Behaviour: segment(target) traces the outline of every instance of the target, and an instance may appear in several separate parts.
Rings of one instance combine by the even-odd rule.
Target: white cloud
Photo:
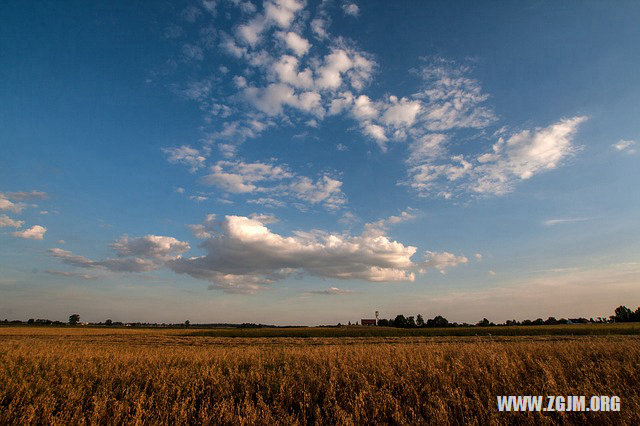
[[[205,163],[206,159],[198,150],[185,145],[173,148],[162,148],[162,150],[167,156],[167,160],[171,163],[175,164],[178,163],[186,165],[190,167],[190,171],[194,172],[203,167]]]
[[[278,218],[273,215],[269,214],[264,214],[252,213],[249,217],[253,220],[257,221],[263,224],[264,225],[276,223],[279,221]]]
[[[382,117],[382,121],[385,125],[397,127],[412,126],[416,120],[416,118],[421,109],[421,105],[419,101],[411,101],[406,98],[403,98],[398,101],[396,97],[392,95],[391,100],[392,104],[387,108]]]
[[[58,248],[49,249],[49,253],[66,264],[73,266],[85,268],[103,268],[116,272],[146,272],[160,268],[168,261],[174,260],[190,249],[189,243],[178,240],[172,237],[149,235],[142,237],[131,237],[124,235],[109,246],[117,253],[118,258],[109,258],[99,261],[94,261],[85,257],[75,254],[70,251]]]
[[[189,199],[196,202],[197,203],[208,200],[208,197],[200,195],[191,195],[193,196],[189,196]]]
[[[258,193],[267,193],[272,196],[248,202],[272,206],[283,206],[284,202],[278,201],[273,197],[290,197],[313,204],[321,204],[329,209],[337,209],[346,203],[346,198],[341,190],[342,182],[325,175],[315,181],[308,177],[295,175],[285,166],[265,163],[247,163],[240,161],[220,161],[215,165],[211,167],[211,173],[203,178],[204,183],[216,186],[221,189],[231,193],[241,194]]]
[[[475,257],[477,261],[482,261],[483,257],[484,256],[480,253],[477,253],[473,256]]]
[[[446,268],[454,267],[460,264],[466,264],[469,260],[464,256],[457,256],[451,253],[447,252],[437,252],[427,251],[425,257],[425,266],[429,266],[434,268],[438,270],[441,274],[446,274]]]
[[[611,146],[618,151],[625,152],[629,154],[634,154],[636,151],[634,147],[636,144],[636,142],[632,140],[621,140]]]
[[[494,122],[497,118],[491,109],[481,104],[488,99],[488,95],[483,94],[479,82],[466,76],[469,70],[465,67],[457,67],[448,61],[440,60],[422,68],[419,72],[425,82],[425,89],[415,95],[418,99],[422,99],[425,103],[419,118],[430,131],[442,131],[457,128],[483,128]]]
[[[266,189],[256,186],[256,182],[280,180],[294,177],[285,167],[264,163],[257,162],[253,163],[247,163],[240,161],[220,161],[210,168],[211,173],[203,178],[203,182],[216,186],[226,191],[233,193],[242,193],[261,192]]]
[[[440,156],[446,151],[444,145],[448,140],[448,136],[440,133],[429,133],[413,140],[409,146],[409,150],[410,154],[406,162],[410,164],[415,164],[424,162]]]
[[[7,227],[20,228],[24,223],[24,221],[15,220],[3,214],[4,215],[0,215],[0,227]]]
[[[542,225],[549,226],[554,226],[559,224],[575,222],[580,222],[587,221],[590,219],[588,218],[566,218],[562,219],[553,219],[545,220]]]
[[[216,214],[208,214],[205,219],[203,224],[188,224],[187,226],[192,232],[195,237],[199,239],[207,239],[212,237],[214,229],[215,223]]]
[[[577,149],[572,142],[580,124],[585,121],[587,117],[575,117],[562,120],[547,127],[521,131],[508,137],[500,137],[490,151],[479,155],[470,160],[459,155],[442,158],[437,158],[440,154],[443,137],[429,136],[413,144],[410,149],[409,168],[410,180],[408,184],[422,195],[437,193],[451,194],[452,190],[457,192],[464,191],[479,194],[501,195],[512,191],[518,181],[528,179],[539,173],[556,168]],[[426,146],[421,143],[426,141]]]
[[[287,47],[294,52],[298,56],[302,56],[306,54],[309,50],[311,46],[310,42],[293,31],[288,32],[280,32],[276,33],[276,36],[283,40]]]
[[[226,216],[221,225],[221,232],[202,244],[207,253],[204,257],[181,258],[168,262],[169,267],[177,272],[212,281],[216,287],[229,291],[252,292],[265,285],[284,278],[295,272],[337,279],[360,279],[373,282],[400,281],[412,281],[416,278],[410,268],[414,266],[410,259],[417,249],[391,240],[385,236],[352,236],[317,232],[301,233],[286,237],[273,233],[259,221],[239,216]]]
[[[137,256],[150,258],[164,261],[177,258],[184,253],[190,250],[190,246],[188,242],[182,242],[172,237],[151,235],[140,237],[131,238],[125,234],[109,246],[121,257],[132,256]]]
[[[16,231],[12,233],[13,236],[28,239],[42,240],[47,230],[47,228],[39,225],[35,225],[30,228],[26,229],[22,231]]]
[[[528,179],[535,175],[544,171],[556,168],[565,159],[576,151],[572,141],[580,124],[587,120],[585,116],[579,116],[560,121],[545,128],[538,128],[533,131],[527,130],[514,134],[509,139],[500,138],[493,147],[492,158],[488,161],[484,161],[476,168],[477,180],[470,188],[477,193],[485,193],[502,194],[511,191],[515,181]],[[483,155],[479,158],[487,159]]]
[[[350,16],[357,17],[359,14],[359,7],[354,3],[345,3],[342,7],[343,10],[345,14]]]
[[[342,182],[331,178],[326,175],[314,182],[307,177],[298,177],[294,182],[290,184],[289,188],[294,195],[298,198],[313,204],[322,203],[327,208],[332,210],[339,208],[346,203],[346,198],[341,190]]]
[[[6,195],[2,193],[0,193],[0,210],[5,210],[10,211],[16,213],[20,213],[26,206],[26,204],[22,203],[14,203],[8,199]]]

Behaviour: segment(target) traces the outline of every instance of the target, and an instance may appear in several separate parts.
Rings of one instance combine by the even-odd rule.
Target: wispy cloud
[[[346,295],[351,294],[354,292],[352,290],[342,289],[335,287],[329,287],[331,288],[320,290],[316,290],[308,291],[309,294],[326,295]]]
[[[611,146],[618,151],[627,153],[628,154],[635,154],[636,150],[635,149],[636,142],[632,140],[621,140]]]
[[[581,217],[577,218],[567,218],[549,219],[542,222],[543,226],[553,226],[566,223],[581,222],[587,221],[591,220],[591,218]]]

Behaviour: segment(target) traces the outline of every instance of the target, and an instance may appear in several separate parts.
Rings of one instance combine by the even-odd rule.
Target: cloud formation
[[[26,239],[42,240],[47,230],[47,228],[39,225],[35,225],[27,229],[20,231],[16,231],[12,233],[13,236]]]
[[[480,194],[501,195],[512,191],[518,181],[529,179],[535,175],[557,167],[577,150],[573,140],[581,123],[585,122],[587,117],[579,116],[559,121],[544,128],[522,131],[507,137],[501,135],[490,151],[474,156],[454,155],[447,157],[440,148],[441,137],[426,141],[427,148],[420,144],[410,157],[409,170],[410,179],[407,184],[423,196],[438,194],[447,198],[454,192],[466,192]]]
[[[615,150],[629,154],[635,154],[636,150],[635,149],[636,142],[632,140],[622,140],[621,138],[621,140],[611,146],[615,149]]]
[[[24,221],[16,220],[13,219],[3,214],[4,215],[0,215],[0,227],[7,227],[20,228],[24,223]]]
[[[315,181],[308,177],[298,175],[290,171],[287,166],[261,162],[249,163],[241,161],[220,161],[210,168],[210,173],[202,178],[203,183],[215,186],[229,193],[254,195],[259,194],[268,195],[268,197],[262,197],[255,203],[271,206],[284,205],[282,199],[287,198],[311,204],[320,204],[330,210],[338,209],[346,203],[346,198],[341,189],[342,182],[325,174]],[[276,202],[265,202],[272,200]]]
[[[214,286],[228,291],[253,292],[265,285],[299,272],[315,276],[340,279],[360,279],[373,282],[412,281],[416,278],[412,270],[414,265],[410,258],[416,251],[416,247],[406,246],[385,236],[364,234],[357,236],[329,234],[320,231],[298,232],[288,238],[272,232],[260,221],[240,216],[226,216],[220,225],[220,232],[202,244],[208,254],[198,257],[180,258],[167,262],[168,267],[179,273],[185,273],[197,278],[211,280]]]

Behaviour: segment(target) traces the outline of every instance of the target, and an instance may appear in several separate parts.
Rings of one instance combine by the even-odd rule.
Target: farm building
[[[376,319],[361,319],[361,325],[366,326],[376,326],[377,324]]]

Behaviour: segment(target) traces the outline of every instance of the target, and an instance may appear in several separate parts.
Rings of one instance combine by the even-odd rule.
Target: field
[[[582,423],[603,424],[638,424],[640,420],[640,340],[635,327],[613,326],[590,332],[571,332],[571,327],[556,335],[500,336],[496,326],[491,336],[429,336],[406,334],[360,336],[356,329],[198,330],[0,327],[0,424],[188,424],[358,424],[381,423],[410,424],[506,424],[517,422],[528,424]],[[497,411],[496,395],[587,395],[618,395],[621,399],[621,412],[547,412],[507,413]],[[333,338],[329,332],[344,334]]]

